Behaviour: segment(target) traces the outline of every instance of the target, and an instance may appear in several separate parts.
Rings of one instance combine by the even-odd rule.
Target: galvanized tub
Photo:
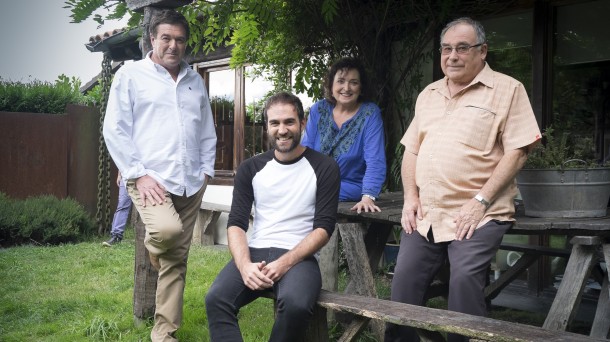
[[[541,169],[521,169],[517,176],[517,184],[522,197],[526,216],[539,217],[560,217],[567,218],[590,217],[605,217],[610,196],[610,168],[585,168],[583,169],[565,169],[561,170]]]

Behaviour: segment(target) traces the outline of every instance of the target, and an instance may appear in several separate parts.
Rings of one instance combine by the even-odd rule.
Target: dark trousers
[[[277,301],[277,309],[275,321],[269,341],[293,341],[303,337],[313,313],[313,310],[321,289],[321,275],[317,260],[312,256],[294,265],[279,281],[275,282],[272,289]],[[224,342],[243,341],[238,323],[237,315],[241,307],[246,305],[263,295],[263,291],[254,291],[245,286],[242,277],[233,260],[232,259],[218,275],[207,294],[205,300],[211,341]],[[265,261],[269,263],[277,259],[288,250],[278,248],[260,249],[250,248],[251,260],[255,262]]]
[[[434,243],[431,232],[428,241],[417,232],[410,234],[402,233],[401,242],[391,289],[391,300],[421,306],[425,305],[426,292],[435,276],[448,258],[450,266],[448,305],[448,310],[480,316],[487,316],[487,308],[484,296],[484,289],[489,266],[498,249],[504,235],[512,225],[512,222],[502,222],[493,220],[476,230],[472,237],[468,240]],[[414,329],[410,327],[388,324],[386,328],[385,342],[412,341],[420,341]],[[467,341],[468,339],[460,335],[448,334],[448,341]]]

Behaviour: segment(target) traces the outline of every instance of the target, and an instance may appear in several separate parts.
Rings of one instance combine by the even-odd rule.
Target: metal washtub
[[[610,196],[610,168],[588,168],[586,169],[565,169],[561,170],[539,169],[522,169],[517,176],[517,184],[524,203],[525,215],[535,217],[562,217],[567,218],[590,217],[605,217]]]

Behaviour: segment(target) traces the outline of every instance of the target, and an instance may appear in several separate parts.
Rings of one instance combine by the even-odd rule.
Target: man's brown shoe
[[[149,257],[151,264],[155,270],[159,271],[160,269],[160,264],[158,256],[154,255],[149,253]]]

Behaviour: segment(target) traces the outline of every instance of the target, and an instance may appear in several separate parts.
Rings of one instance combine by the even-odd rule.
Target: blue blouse
[[[326,100],[320,100],[311,107],[305,131],[302,138],[301,144],[331,156],[337,161],[340,169],[341,183],[339,201],[359,201],[364,193],[375,197],[379,196],[386,174],[385,142],[383,124],[379,107],[371,102],[362,102],[357,113],[342,125],[340,130],[334,121],[332,113],[334,106]]]

